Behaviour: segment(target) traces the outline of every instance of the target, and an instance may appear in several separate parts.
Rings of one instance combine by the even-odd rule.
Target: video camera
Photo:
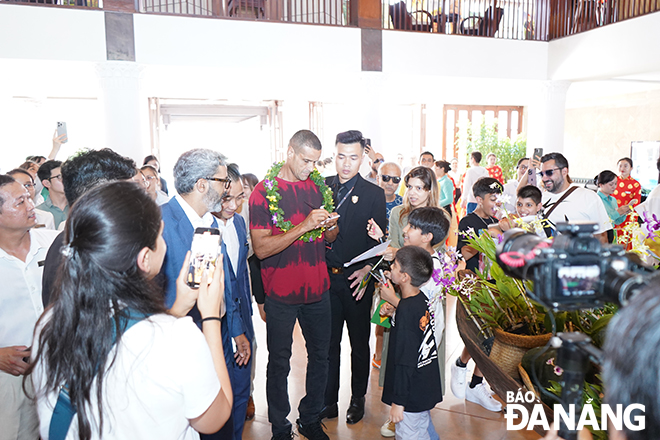
[[[520,229],[512,229],[506,232],[497,249],[497,261],[506,275],[519,279],[533,281],[534,299],[556,310],[571,310],[601,307],[607,302],[613,302],[623,306],[633,297],[649,284],[652,278],[651,272],[636,255],[625,252],[624,246],[604,245],[593,234],[599,229],[595,223],[563,223],[557,225],[558,234],[553,242]],[[602,351],[592,345],[590,338],[580,332],[558,333],[551,341],[552,345],[558,349],[557,364],[563,368],[561,402],[566,411],[572,406],[582,408],[582,389],[589,361],[601,364]],[[577,439],[577,432],[567,427],[562,418],[559,428],[559,436],[568,440]],[[533,377],[538,384],[534,368]]]
[[[593,223],[561,223],[556,226],[559,233],[552,242],[520,229],[512,229],[506,232],[502,241],[497,250],[497,262],[506,274],[515,278],[525,280],[532,280],[534,284],[534,295],[537,300],[550,306],[555,310],[570,310],[601,307],[607,302],[614,302],[623,305],[633,296],[649,283],[644,274],[649,271],[637,256],[626,252],[622,245],[603,245],[593,234],[599,227]]]

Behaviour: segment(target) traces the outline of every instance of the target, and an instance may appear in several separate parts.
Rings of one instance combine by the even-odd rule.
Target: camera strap
[[[68,382],[61,387],[49,426],[49,438],[52,440],[64,440],[68,432],[74,416],[78,412],[70,398]],[[128,317],[121,319],[121,323],[124,333],[135,324],[150,316],[128,308]],[[113,335],[114,343],[116,343],[116,335]]]
[[[567,197],[575,191],[579,187],[573,186],[567,190],[562,197],[553,204],[547,212],[544,211],[544,216],[545,218],[549,219],[549,218],[551,214],[559,204],[563,202]],[[548,205],[549,207],[549,202],[547,202],[547,204],[543,206],[544,210]]]

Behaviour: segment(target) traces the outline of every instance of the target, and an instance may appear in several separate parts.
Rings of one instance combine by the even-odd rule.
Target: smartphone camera
[[[191,249],[191,254],[188,275],[186,280],[188,285],[192,287],[198,287],[201,281],[202,276],[205,271],[208,271],[208,282],[211,283],[216,266],[217,259],[220,252],[221,232],[216,228],[196,228],[193,238]]]

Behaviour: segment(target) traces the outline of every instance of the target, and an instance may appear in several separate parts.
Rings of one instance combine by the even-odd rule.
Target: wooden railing
[[[392,4],[395,0],[384,0],[383,5],[383,28],[423,32],[446,33],[511,39],[548,41],[553,39],[575,34],[598,27],[647,14],[660,11],[660,0],[407,0]]]
[[[347,25],[348,0],[139,0],[139,12],[196,15],[290,22],[335,25]]]
[[[190,15],[345,26],[365,23],[358,16],[362,10],[373,10],[377,18],[379,7],[382,12],[382,28],[422,32],[453,34],[511,39],[547,41],[575,34],[624,20],[660,11],[660,0],[386,0],[7,0],[0,3],[18,3],[74,7],[86,7],[133,12]],[[368,21],[367,27],[378,25]]]
[[[384,5],[383,28],[478,36],[512,39],[545,40],[547,35],[548,0],[442,0],[414,0]]]

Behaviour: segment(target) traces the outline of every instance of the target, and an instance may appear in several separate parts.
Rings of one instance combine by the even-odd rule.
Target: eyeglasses
[[[383,159],[377,158],[379,159],[376,159],[372,162],[375,164],[376,164],[384,162],[384,159]]]
[[[539,175],[542,177],[547,176],[551,178],[555,170],[560,170],[566,167],[557,167],[555,168],[549,169],[545,171],[539,171]]]
[[[34,188],[36,186],[32,183],[27,183],[23,185],[25,188],[29,190]]]
[[[381,177],[382,181],[386,183],[392,180],[393,183],[398,184],[400,183],[401,179],[401,177],[392,176],[386,175],[382,175]]]
[[[53,176],[47,179],[50,181],[53,179],[62,180],[62,176],[60,173],[59,175]]]
[[[137,174],[130,180],[132,180],[138,184],[143,186],[145,188],[149,188],[150,185],[148,180],[146,180],[141,174]]]
[[[525,165],[521,165],[517,168],[523,171],[525,171],[529,169],[529,167]]]
[[[224,182],[224,189],[229,189],[231,183],[231,179],[229,178],[225,178],[209,177],[204,178],[209,181]]]

